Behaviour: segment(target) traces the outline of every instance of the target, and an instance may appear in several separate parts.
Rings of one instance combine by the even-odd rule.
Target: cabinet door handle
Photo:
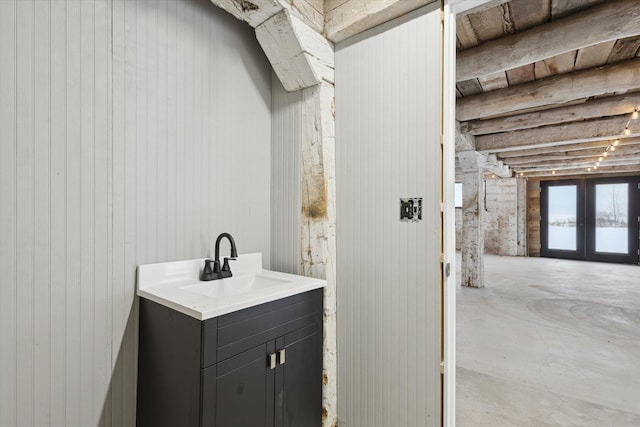
[[[286,359],[285,358],[285,349],[281,349],[279,352],[279,361],[280,365],[286,364],[285,363]]]
[[[269,354],[269,366],[272,370],[276,368],[276,353],[271,353],[273,354]]]

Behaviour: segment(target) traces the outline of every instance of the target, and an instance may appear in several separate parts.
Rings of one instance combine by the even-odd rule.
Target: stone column
[[[463,214],[462,241],[461,247],[462,257],[461,282],[463,286],[480,288],[484,287],[484,263],[483,259],[484,251],[484,235],[483,224],[484,202],[484,175],[482,171],[477,170],[475,171],[464,171],[462,185],[463,189],[463,205],[462,210]]]

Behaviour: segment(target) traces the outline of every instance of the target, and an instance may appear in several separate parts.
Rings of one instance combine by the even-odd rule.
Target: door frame
[[[540,253],[542,257],[570,259],[585,259],[586,255],[585,246],[585,211],[584,188],[585,184],[584,180],[572,179],[574,180],[548,181],[542,181],[540,184],[540,240],[541,244]],[[574,184],[576,188],[576,251],[569,250],[551,249],[548,248],[548,209],[549,205],[548,194],[548,187],[565,186],[569,186]]]

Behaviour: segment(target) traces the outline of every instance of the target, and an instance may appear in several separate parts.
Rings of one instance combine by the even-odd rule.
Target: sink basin
[[[216,298],[226,298],[253,292],[259,292],[274,286],[286,284],[291,281],[278,278],[270,277],[260,274],[245,275],[210,281],[182,287],[183,290],[196,293],[207,297]]]
[[[204,320],[315,289],[326,287],[326,281],[318,279],[263,269],[261,252],[250,254],[241,254],[232,266],[233,277],[205,282],[199,280],[205,259],[196,259],[144,265],[138,266],[138,286],[137,295],[200,320]]]

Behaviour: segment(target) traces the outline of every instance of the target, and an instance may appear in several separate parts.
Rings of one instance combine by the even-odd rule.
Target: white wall
[[[134,426],[137,344],[137,307],[134,302],[136,264],[206,256],[217,234],[225,230],[234,234],[240,252],[263,250],[267,267],[270,262],[270,186],[271,70],[250,29],[206,0],[67,0],[1,0],[0,5],[0,426]]]
[[[301,124],[302,116],[303,90],[287,93],[274,72],[272,82],[272,160],[271,225],[271,266],[273,270],[296,274],[300,274],[302,261],[300,232],[301,228],[301,154],[302,128]]]
[[[435,3],[399,19],[376,28],[339,44],[336,49],[336,104],[338,335],[339,424],[351,427],[424,426],[440,426],[440,276],[439,258],[441,243],[441,157],[439,139],[441,124],[441,54],[442,39],[439,4]],[[399,219],[399,201],[400,197],[424,197],[424,220],[419,223],[401,223]]]

